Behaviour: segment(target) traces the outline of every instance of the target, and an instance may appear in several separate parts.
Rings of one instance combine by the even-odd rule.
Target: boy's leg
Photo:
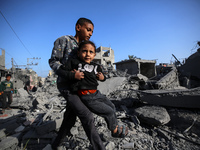
[[[94,150],[105,150],[105,148],[99,135],[94,124],[94,120],[92,112],[83,104],[78,95],[69,93],[71,94],[64,95],[66,96],[62,95],[69,101],[67,101],[72,110],[74,111],[81,121],[82,124],[87,136],[91,143],[91,146],[92,144]]]
[[[4,111],[5,111],[6,107],[6,99],[7,97],[5,91],[2,96],[2,111]],[[4,113],[5,112],[3,112],[3,113]]]
[[[65,111],[63,120],[60,128],[58,132],[57,136],[52,144],[52,148],[56,149],[61,143],[63,139],[64,139],[66,135],[70,133],[70,128],[71,130],[72,126],[74,126],[76,120],[76,116],[75,114],[69,106],[67,104],[66,109],[66,111]]]
[[[7,93],[8,99],[7,108],[9,108],[13,100],[12,93],[10,92]]]
[[[113,103],[109,100],[108,100],[106,96],[102,95],[98,90],[96,93],[88,95],[85,95],[81,96],[81,99],[86,106],[94,113],[105,118],[106,121],[109,129],[110,130],[112,131],[117,128],[116,127],[118,123],[117,124],[117,119],[115,111],[115,107]]]

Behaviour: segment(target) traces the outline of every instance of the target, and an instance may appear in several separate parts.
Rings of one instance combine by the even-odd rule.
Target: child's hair
[[[11,74],[8,74],[7,73],[6,78],[9,76],[11,77]]]
[[[94,25],[92,21],[86,18],[79,18],[76,24],[76,27],[79,23],[81,26],[86,22],[92,24],[94,28]]]
[[[87,40],[89,41],[82,41],[79,45],[78,51],[80,51],[80,50],[83,46],[87,44],[90,44],[94,47],[95,51],[96,54],[96,48],[95,44],[91,41]]]

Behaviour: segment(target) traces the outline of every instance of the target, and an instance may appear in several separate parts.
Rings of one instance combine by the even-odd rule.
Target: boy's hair
[[[11,77],[11,74],[8,74],[7,73],[6,78],[9,76]]]
[[[93,42],[88,40],[89,41],[82,41],[79,45],[78,51],[80,51],[80,50],[83,46],[87,44],[90,44],[94,47],[95,51],[96,54],[96,46]]]
[[[94,28],[94,25],[92,21],[86,18],[79,18],[77,22],[76,23],[76,27],[79,23],[81,26],[86,22],[92,24]]]

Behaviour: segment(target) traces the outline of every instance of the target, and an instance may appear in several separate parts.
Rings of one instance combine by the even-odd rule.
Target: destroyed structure
[[[123,68],[128,70],[126,74],[119,70],[115,70],[111,71],[112,75],[104,82],[99,82],[98,89],[110,99],[116,106],[116,113],[118,120],[129,127],[129,134],[124,138],[113,138],[104,119],[94,114],[95,124],[102,140],[107,150],[187,150],[189,149],[196,150],[200,149],[200,98],[200,93],[199,74],[192,73],[192,70],[187,70],[187,74],[184,74],[186,68],[184,66],[188,65],[192,68],[200,60],[193,56],[199,56],[199,52],[195,53],[186,59],[185,64],[179,65],[159,65],[156,69],[153,61],[145,61],[143,62],[147,63],[144,68],[149,71],[141,71],[140,64],[143,60],[131,60],[130,63],[134,63],[137,70],[135,74],[129,74],[129,68]],[[0,118],[0,149],[3,150],[52,150],[50,145],[55,138],[62,122],[63,116],[65,109],[66,102],[57,89],[56,82],[57,76],[53,74],[49,74],[41,87],[38,87],[37,91],[28,93],[21,87],[15,94],[12,106],[13,110],[5,110],[9,117]],[[91,148],[89,141],[86,136],[80,121],[78,118],[75,124],[71,131],[72,136],[66,136],[61,146],[62,149],[75,150],[90,150]]]
[[[110,48],[112,47],[107,48],[109,47],[104,47],[100,46],[100,47],[96,49],[96,55],[93,61],[94,62],[98,64],[101,64],[104,69],[108,71],[113,70],[114,68],[114,51]]]
[[[136,59],[133,58],[133,59],[126,60],[114,63],[116,65],[116,69],[121,71],[126,72],[131,75],[137,74],[141,74],[149,78],[156,76],[156,61],[152,60],[148,60]]]
[[[5,50],[3,50],[1,51],[2,55],[0,55],[0,81],[4,80],[5,78],[5,76],[7,72],[5,68]]]

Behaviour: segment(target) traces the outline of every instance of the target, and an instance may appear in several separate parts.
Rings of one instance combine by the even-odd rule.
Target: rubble
[[[124,138],[113,138],[107,127],[105,120],[101,117],[94,114],[95,125],[107,150],[156,150],[160,149],[167,150],[175,150],[191,149],[196,150],[200,149],[200,109],[200,105],[199,101],[200,93],[200,86],[197,84],[192,84],[191,88],[184,86],[181,81],[183,78],[180,74],[180,68],[172,67],[162,74],[158,74],[158,76],[154,76],[155,70],[150,69],[153,73],[144,72],[149,76],[140,73],[130,75],[126,69],[125,72],[115,70],[111,70],[107,75],[108,79],[104,82],[99,82],[98,89],[110,99],[115,105],[118,122],[128,125],[129,131],[128,135]],[[24,88],[19,88],[13,96],[12,110],[6,110],[6,116],[0,118],[0,150],[51,150],[51,143],[54,140],[61,125],[66,104],[66,100],[62,97],[57,89],[56,82],[57,76],[48,76],[43,83],[42,86],[38,86],[36,91],[31,91],[27,92]],[[91,150],[91,146],[78,117],[76,122],[71,130],[71,134],[66,136],[62,143],[61,148],[71,150]],[[190,77],[186,76],[187,79],[191,81]],[[196,79],[192,78],[193,82]],[[153,68],[152,64],[149,65]]]

